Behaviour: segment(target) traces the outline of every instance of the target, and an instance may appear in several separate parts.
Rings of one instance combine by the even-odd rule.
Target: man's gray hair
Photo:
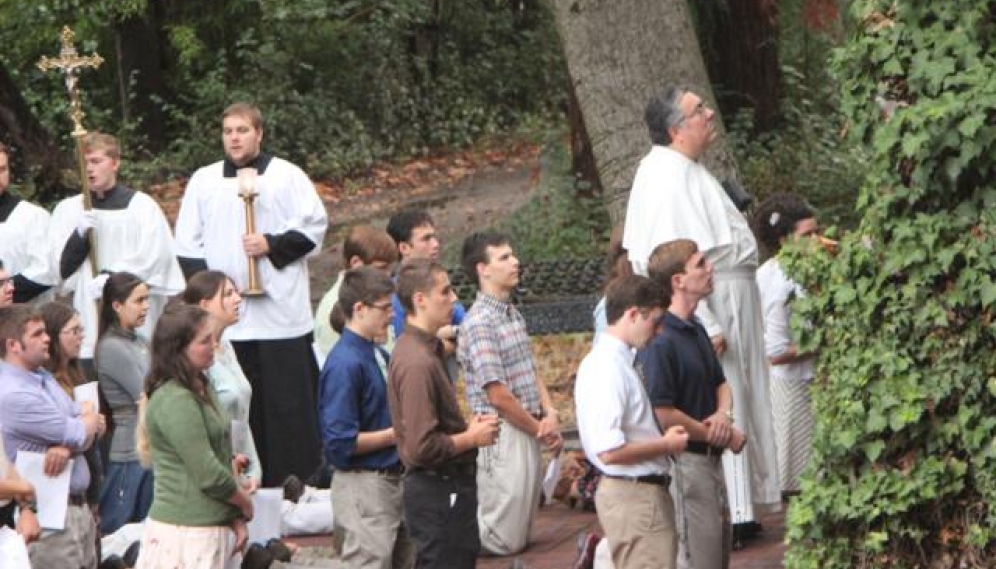
[[[670,86],[652,96],[648,102],[645,111],[645,120],[652,143],[656,145],[669,146],[672,141],[669,130],[678,126],[686,118],[680,106],[681,99],[690,89],[684,85]]]

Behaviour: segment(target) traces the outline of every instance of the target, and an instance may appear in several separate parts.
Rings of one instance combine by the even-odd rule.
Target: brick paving
[[[509,569],[516,557],[521,558],[524,569],[570,569],[577,555],[577,540],[579,533],[600,530],[595,513],[572,509],[558,503],[540,509],[529,548],[519,556],[501,557],[481,557],[477,564],[477,569]],[[733,552],[730,569],[780,569],[785,548],[782,539],[784,532],[784,513],[777,513],[761,517],[765,529],[759,537],[749,542],[746,548]],[[288,539],[304,547],[296,560],[301,566],[320,567],[333,567],[329,560],[331,536],[309,536]]]
[[[583,512],[577,509],[571,509],[561,504],[556,504],[540,510],[529,548],[519,556],[482,558],[477,562],[477,569],[508,569],[516,557],[521,558],[524,569],[570,569],[577,555],[577,538],[579,533],[600,529],[594,512]],[[746,548],[734,552],[731,561],[731,569],[780,569],[785,548],[782,542],[784,531],[784,513],[766,515],[761,519],[764,529],[761,535],[748,543]]]

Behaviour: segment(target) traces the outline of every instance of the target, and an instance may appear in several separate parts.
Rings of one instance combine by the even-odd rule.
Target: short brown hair
[[[108,134],[97,132],[92,132],[84,136],[82,144],[84,153],[97,152],[102,152],[112,159],[119,160],[121,156],[121,151],[119,142],[116,137]]]
[[[655,308],[666,308],[666,298],[660,286],[650,278],[639,275],[625,275],[611,281],[606,290],[606,316],[608,324],[613,324],[618,321],[629,308],[635,307],[641,310],[651,310]]]
[[[10,151],[7,145],[6,145],[2,142],[0,142],[0,154],[3,154],[10,158]]]
[[[668,299],[670,305],[670,299],[673,295],[672,279],[674,275],[683,273],[687,262],[698,250],[698,246],[694,241],[687,239],[677,239],[657,245],[653,250],[648,261],[647,268],[650,278],[662,288]]]
[[[341,286],[339,290],[339,298],[333,310],[338,309],[347,321],[353,318],[353,310],[356,303],[371,305],[381,298],[391,295],[395,289],[392,279],[382,271],[371,267],[360,267],[346,272]]]
[[[344,241],[342,250],[344,263],[348,267],[351,257],[358,257],[366,265],[379,261],[389,264],[396,262],[399,254],[397,245],[387,232],[369,225],[359,225],[351,228]]]
[[[230,116],[240,116],[248,119],[256,130],[263,130],[263,116],[259,108],[252,104],[244,102],[237,102],[228,106],[222,113],[222,120]]]
[[[400,302],[408,314],[414,314],[413,296],[416,292],[429,293],[435,284],[436,274],[446,274],[445,268],[440,264],[429,259],[411,259],[403,264],[398,272],[397,287],[397,294]]]
[[[32,306],[24,304],[12,304],[0,308],[0,358],[5,358],[7,355],[7,349],[6,342],[9,340],[21,340],[25,332],[27,324],[34,321],[43,322],[42,317]]]

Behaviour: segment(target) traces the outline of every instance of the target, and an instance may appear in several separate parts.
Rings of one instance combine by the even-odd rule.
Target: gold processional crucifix
[[[75,140],[83,209],[89,211],[92,207],[82,139],[87,133],[82,124],[84,116],[78,84],[78,70],[85,68],[97,68],[103,63],[104,59],[95,53],[89,56],[79,56],[73,42],[75,34],[68,26],[64,26],[61,32],[61,49],[57,58],[41,57],[36,66],[44,72],[55,69],[64,74],[65,83],[70,99],[70,117],[75,125],[71,134]],[[89,246],[89,257],[92,275],[95,276],[98,270],[95,232],[91,229],[86,232]]]

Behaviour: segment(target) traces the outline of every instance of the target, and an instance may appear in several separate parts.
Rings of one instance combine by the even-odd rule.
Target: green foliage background
[[[315,178],[337,177],[366,167],[378,160],[420,155],[432,150],[466,146],[485,137],[514,130],[523,120],[534,121],[563,111],[565,68],[551,16],[543,2],[494,0],[447,2],[440,0],[329,0],[190,2],[174,0],[0,0],[0,43],[5,47],[0,57],[15,78],[36,115],[69,146],[64,88],[59,78],[41,73],[33,66],[40,56],[56,54],[62,24],[73,26],[83,54],[97,50],[107,60],[100,70],[83,74],[88,128],[119,134],[126,146],[125,178],[153,179],[188,174],[195,168],[220,157],[219,114],[229,102],[248,99],[261,106],[267,121],[266,148],[299,164]],[[128,101],[120,98],[115,25],[130,18],[153,22],[165,40],[163,71],[168,97],[156,102],[166,113],[169,145],[164,152],[152,153],[137,123],[123,119]]]
[[[814,455],[800,496],[789,509],[787,568],[831,569],[849,567],[993,567],[996,563],[996,323],[996,179],[992,158],[996,153],[996,35],[996,1],[856,0],[850,3],[851,36],[835,55],[834,69],[841,84],[843,110],[854,140],[871,148],[869,171],[858,196],[859,228],[843,238],[838,256],[797,249],[786,254],[789,270],[811,293],[797,303],[803,349],[821,349],[820,362],[826,382],[813,391],[817,422]],[[883,115],[882,106],[896,108],[890,119]]]

